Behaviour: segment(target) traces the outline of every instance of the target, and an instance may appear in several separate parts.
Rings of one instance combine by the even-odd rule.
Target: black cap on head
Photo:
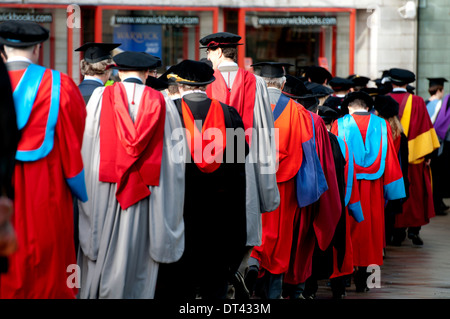
[[[319,97],[325,97],[325,96],[333,94],[334,92],[332,89],[326,86],[313,82],[306,82],[305,85],[307,89],[311,91],[314,96]]]
[[[6,21],[0,24],[0,43],[10,47],[19,47],[17,48],[29,47],[41,43],[45,41],[49,38],[49,30],[48,30],[37,23],[29,21],[18,21],[13,20],[9,21]]]
[[[293,66],[292,64],[283,62],[260,62],[250,65],[253,67],[260,67],[260,74],[258,74],[262,77],[273,78],[279,78],[285,76],[286,72],[285,71],[289,66]]]
[[[341,110],[342,114],[346,114],[349,113],[348,106],[351,103],[356,100],[361,100],[368,109],[369,111],[372,109],[373,105],[373,98],[368,94],[362,91],[355,91],[357,92],[352,92],[346,95],[341,105]]]
[[[203,45],[200,49],[205,48],[230,47],[234,47],[238,45],[242,45],[242,43],[237,43],[241,40],[241,36],[232,33],[226,32],[219,32],[217,33],[211,34],[207,36],[206,36],[199,40],[200,44]]]
[[[168,82],[160,79],[153,76],[148,76],[145,83],[148,86],[156,90],[160,91],[165,89],[168,88]]]
[[[113,59],[116,65],[113,67],[120,70],[149,70],[158,68],[162,65],[161,61],[158,57],[150,55],[150,54],[143,52],[124,51],[114,56]]]
[[[296,99],[296,98],[300,98],[304,96],[309,95],[312,93],[306,87],[303,81],[291,75],[287,74],[286,76],[285,74],[286,80],[286,82],[283,88],[283,93],[289,97]]]
[[[440,77],[442,78],[427,78],[428,81],[429,79],[429,87],[436,86],[436,85],[440,86],[444,86],[444,82],[448,82],[448,80],[444,78]]]
[[[359,74],[355,74],[353,75],[349,75],[347,79],[351,80],[353,83],[355,87],[365,87],[368,83],[370,80],[370,78],[358,75]]]
[[[399,103],[394,99],[390,96],[386,95],[380,95],[375,97],[374,102],[374,109],[378,112],[380,116],[386,119],[390,118],[394,116],[398,115],[399,109]]]
[[[211,83],[215,80],[213,68],[207,64],[203,62],[192,60],[183,60],[172,69],[171,73],[166,76],[173,79],[178,83],[194,86],[203,86]]]
[[[335,77],[331,79],[328,84],[331,86],[334,91],[346,91],[353,87],[354,85],[353,81],[349,79],[345,79],[340,77]]]
[[[84,60],[90,63],[95,63],[104,60],[112,58],[111,51],[120,46],[120,43],[100,43],[89,42],[74,50],[84,52]]]
[[[313,82],[317,83],[322,84],[326,82],[328,83],[333,77],[329,71],[325,68],[318,66],[310,66],[305,69],[305,77]]]
[[[340,116],[340,114],[335,110],[334,109],[324,105],[320,105],[319,107],[318,105],[318,114],[324,121],[327,124],[331,123],[334,120],[338,119]]]
[[[411,83],[415,81],[415,76],[413,72],[403,69],[395,68],[393,68],[388,71],[387,75],[390,79],[393,84],[402,84],[400,85]]]

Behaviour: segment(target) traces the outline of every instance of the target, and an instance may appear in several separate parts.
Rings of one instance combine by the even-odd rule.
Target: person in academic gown
[[[263,225],[262,244],[254,247],[249,262],[251,271],[258,273],[260,278],[257,282],[257,286],[262,285],[262,297],[270,299],[279,299],[282,294],[283,275],[288,270],[291,253],[291,245],[298,238],[294,238],[294,224],[301,207],[305,207],[316,201],[327,188],[326,181],[316,151],[313,117],[309,112],[302,110],[303,107],[292,99],[281,93],[286,80],[284,68],[290,64],[273,62],[262,62],[252,65],[256,67],[261,67],[260,75],[266,81],[275,122],[275,128],[278,129],[277,158],[279,165],[277,172],[277,181],[280,194],[280,206],[275,210],[262,216]],[[254,284],[249,283],[249,289],[253,290]],[[304,224],[310,231],[312,226]]]
[[[81,269],[81,286],[79,298],[137,299],[154,298],[159,263],[170,263],[179,260],[184,250],[184,230],[183,213],[184,191],[184,162],[176,158],[177,141],[172,139],[172,132],[181,129],[181,122],[172,101],[159,92],[143,84],[149,72],[159,61],[146,53],[126,51],[116,55],[113,59],[119,71],[121,82],[95,89],[87,106],[86,128],[84,134],[82,153],[86,168],[87,191],[90,197],[88,202],[79,204],[80,219],[79,224],[80,247],[78,257],[78,263]]]
[[[87,104],[94,90],[98,87],[103,87],[110,77],[111,73],[110,67],[114,64],[112,60],[111,51],[120,46],[120,43],[99,43],[89,42],[74,50],[80,52],[84,52],[84,57],[80,63],[80,67],[81,73],[84,77],[83,81],[78,86],[85,102]]]
[[[324,122],[317,112],[318,104],[309,106],[308,110],[300,104],[299,111],[312,120],[314,141],[315,147],[313,148],[318,160],[317,165],[323,173],[323,182],[317,181],[315,186],[319,189],[321,184],[326,185],[323,189],[323,193],[318,196],[316,201],[312,201],[307,205],[301,207],[295,219],[295,235],[293,241],[289,268],[284,278],[284,294],[290,298],[299,298],[302,290],[306,285],[306,281],[313,275],[312,282],[321,275],[321,269],[314,269],[313,265],[322,251],[330,249],[331,242],[342,211],[340,201],[334,160],[329,136]],[[302,104],[308,94],[304,94],[308,89],[301,80],[287,75],[287,81],[283,88],[283,94],[292,97]],[[311,224],[314,230],[311,231]]]
[[[444,204],[443,198],[446,197],[445,190],[448,179],[447,166],[448,161],[449,147],[445,137],[450,126],[450,120],[443,121],[447,112],[447,106],[449,97],[444,95],[444,83],[448,80],[444,78],[428,78],[429,82],[429,90],[430,96],[428,100],[426,100],[426,106],[432,122],[435,128],[440,144],[440,148],[432,152],[430,166],[432,173],[432,180],[433,198],[436,215],[446,215],[446,211],[449,207]],[[446,121],[445,133],[443,135],[441,128]],[[440,117],[436,124],[436,121],[438,116]],[[440,111],[442,108],[442,114]],[[442,139],[439,135],[443,137]]]
[[[403,213],[396,216],[395,226],[398,230],[397,240],[401,242],[406,236],[407,231],[408,238],[412,240],[414,245],[423,245],[423,242],[419,235],[421,227],[429,222],[431,218],[435,216],[435,212],[431,182],[431,172],[429,163],[432,152],[440,147],[438,137],[428,114],[423,98],[407,92],[407,85],[415,80],[415,76],[413,72],[402,69],[394,68],[389,70],[389,76],[394,90],[388,94],[399,103],[399,116],[403,129],[405,135],[408,139],[408,159],[409,165],[408,169],[409,185],[409,197],[403,205]]]
[[[0,24],[0,43],[4,44],[8,59],[6,64],[9,72],[16,111],[17,125],[21,133],[17,151],[13,181],[14,189],[14,212],[11,219],[17,236],[18,250],[9,257],[10,267],[8,273],[1,275],[0,298],[59,298],[75,298],[78,288],[75,282],[68,285],[68,267],[76,264],[76,255],[74,249],[73,196],[83,201],[87,201],[81,146],[86,114],[85,105],[79,90],[71,78],[60,72],[37,65],[41,43],[49,38],[49,31],[35,22],[15,21],[8,21]]]
[[[367,89],[368,82],[370,81],[370,78],[356,74],[352,74],[347,77],[347,79],[352,81],[353,83],[352,87],[352,91],[358,91]]]
[[[330,285],[334,299],[342,299],[346,294],[346,287],[348,284],[349,277],[353,272],[353,253],[350,229],[351,226],[350,217],[356,222],[360,222],[364,219],[361,206],[360,199],[359,190],[356,186],[356,173],[354,169],[354,159],[353,152],[348,146],[344,139],[330,132],[333,122],[340,117],[338,112],[326,106],[319,106],[318,114],[322,117],[327,127],[332,148],[342,208],[342,213],[334,235],[331,247],[326,252],[331,253],[331,257],[319,259],[315,266],[327,270],[320,262],[328,261],[332,260],[332,267],[327,266],[332,269],[324,273],[330,278]]]
[[[340,114],[340,107],[345,97],[351,90],[354,86],[353,81],[339,77],[333,77],[329,84],[334,91],[335,92],[325,100],[324,105],[325,105],[335,110]]]
[[[261,214],[275,210],[280,202],[280,196],[277,188],[275,167],[276,163],[273,117],[266,85],[262,78],[237,66],[237,46],[242,44],[240,36],[232,33],[220,32],[205,36],[200,40],[201,48],[206,49],[208,62],[212,63],[216,80],[209,85],[206,91],[208,96],[235,108],[242,118],[247,135],[247,139],[250,149],[250,153],[246,160],[247,228],[247,253],[237,274],[238,278],[245,275],[247,268],[247,261],[253,246],[260,246],[262,237]],[[242,294],[240,287],[243,282],[234,280],[236,292]]]
[[[406,196],[402,173],[394,146],[390,127],[385,120],[369,112],[373,105],[373,100],[366,92],[358,91],[348,94],[342,105],[342,110],[349,113],[338,119],[334,124],[331,132],[344,139],[347,144],[353,151],[355,159],[355,168],[357,181],[355,186],[359,188],[360,198],[364,220],[358,223],[352,219],[351,230],[354,266],[358,268],[354,275],[355,284],[358,292],[368,291],[366,280],[368,276],[366,272],[367,266],[374,264],[381,266],[383,262],[384,232],[385,227],[384,220],[384,210],[385,200],[391,200],[400,199]]]
[[[11,85],[8,73],[2,58],[0,60],[0,95],[3,101],[0,105],[0,149],[2,150],[0,156],[0,273],[7,272],[8,266],[7,256],[8,256],[17,250],[17,239],[11,223],[11,217],[13,210],[14,189],[12,183],[12,177],[14,169],[15,159],[15,155],[20,137],[20,133],[17,126],[16,115]]]
[[[450,94],[446,94],[443,98],[442,106],[438,114],[434,123],[434,127],[439,140],[441,142],[441,146],[438,151],[438,155],[439,159],[444,166],[450,161]],[[450,180],[450,170],[444,169],[440,171],[442,183],[438,186],[440,187],[439,197],[446,198],[450,198],[450,188],[449,184],[444,181]],[[441,209],[449,209],[445,206],[439,205]]]
[[[186,168],[184,212],[183,216],[185,225],[185,250],[181,259],[172,265],[163,265],[164,273],[158,280],[157,299],[195,299],[197,295],[203,299],[211,300],[227,298],[228,282],[234,277],[245,252],[247,236],[246,225],[246,185],[245,158],[248,153],[248,146],[245,139],[243,122],[236,109],[207,96],[205,88],[215,80],[213,69],[205,63],[191,60],[183,60],[168,76],[178,84],[182,98],[177,101],[177,109],[186,132],[187,143],[184,148],[187,160]],[[213,142],[207,135],[211,130],[214,137]]]
[[[402,171],[403,178],[405,185],[405,189],[406,197],[401,199],[391,200],[386,203],[385,210],[385,236],[387,245],[400,245],[401,243],[394,234],[396,233],[394,228],[396,215],[402,213],[402,205],[409,196],[408,159],[408,141],[403,131],[402,126],[398,117],[399,105],[392,97],[385,95],[379,95],[374,98],[374,114],[385,119],[390,124],[394,145]]]

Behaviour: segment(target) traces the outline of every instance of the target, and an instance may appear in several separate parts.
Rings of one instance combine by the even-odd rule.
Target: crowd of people
[[[358,292],[367,292],[368,266],[382,266],[386,245],[400,246],[407,236],[414,245],[424,245],[419,233],[435,214],[446,214],[445,164],[449,153],[449,96],[443,93],[444,78],[430,78],[430,98],[426,101],[414,93],[415,73],[395,67],[385,71],[374,87],[367,86],[371,79],[355,74],[344,77],[333,76],[327,69],[316,65],[293,71],[290,63],[271,61],[254,63],[248,71],[236,63],[241,36],[226,32],[213,33],[199,40],[208,57],[200,61],[184,60],[158,75],[156,70],[162,67],[161,59],[144,52],[120,51],[120,43],[86,43],[76,50],[83,53],[80,69],[84,79],[78,86],[64,73],[37,65],[41,44],[48,39],[50,33],[36,22],[8,21],[0,24],[0,40],[2,59],[0,63],[1,123],[0,273],[0,298],[147,298],[165,300],[197,299],[284,299],[315,298],[319,279],[329,280],[333,298],[344,298],[352,279]],[[76,269],[73,278],[67,269]]]

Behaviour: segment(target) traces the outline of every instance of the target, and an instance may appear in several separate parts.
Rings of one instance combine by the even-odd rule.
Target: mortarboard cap
[[[354,86],[354,85],[353,81],[349,79],[345,79],[340,77],[335,77],[331,79],[328,84],[331,86],[334,91],[344,91],[348,90]]]
[[[329,71],[325,68],[318,66],[310,66],[305,69],[305,77],[313,82],[317,83],[322,84],[326,82],[328,83],[333,77]]]
[[[322,97],[333,94],[335,92],[330,88],[328,87],[315,82],[306,82],[305,85],[307,89],[311,91],[314,96],[318,97]]]
[[[279,78],[285,76],[285,71],[289,66],[293,66],[292,64],[283,62],[260,62],[258,63],[252,64],[251,67],[261,67],[259,76],[263,77],[272,78]]]
[[[399,103],[389,95],[380,95],[375,97],[374,102],[374,109],[378,112],[380,116],[386,119],[390,118],[396,115],[398,115],[399,109]]]
[[[203,45],[200,49],[206,48],[223,47],[233,47],[238,45],[242,45],[242,43],[237,43],[241,40],[241,36],[232,33],[226,32],[219,32],[217,33],[211,34],[207,36],[206,36],[199,40],[200,44]]]
[[[84,52],[84,60],[90,63],[95,63],[104,60],[112,58],[111,51],[120,46],[120,43],[99,43],[89,42],[74,50],[77,51]]]
[[[148,76],[145,83],[148,86],[156,90],[160,91],[165,89],[168,88],[168,82],[156,77],[152,76]]]
[[[124,51],[114,56],[113,59],[116,65],[112,67],[120,70],[148,70],[155,69],[162,65],[161,61],[158,57],[150,55],[150,54],[143,52]]]
[[[348,110],[348,105],[352,102],[356,100],[362,100],[365,105],[369,110],[369,111],[372,109],[373,105],[373,98],[368,94],[362,91],[356,91],[354,92],[348,93],[344,99],[341,105],[341,110],[342,114],[346,114],[350,112]]]
[[[427,78],[428,81],[429,79],[429,87],[436,86],[434,85],[444,86],[444,82],[448,82],[448,80],[444,78],[440,77],[442,78]]]
[[[291,75],[287,74],[286,77],[286,82],[283,88],[283,94],[291,98],[298,99],[296,98],[301,98],[307,95],[309,95],[312,93],[306,87],[303,81]]]
[[[318,115],[323,119],[325,123],[329,123],[334,120],[338,119],[340,116],[339,112],[338,112],[332,108],[324,105],[320,105],[319,107],[318,105]]]
[[[172,69],[171,73],[167,73],[167,78],[171,79],[175,79],[177,83],[189,85],[194,86],[203,86],[213,82],[215,80],[213,68],[207,64],[203,62],[192,60],[183,60]]]
[[[415,76],[413,72],[404,69],[394,68],[393,68],[388,71],[387,75],[390,79],[392,83],[396,84],[407,84],[415,81]]]
[[[355,75],[351,75],[346,78],[350,80],[353,82],[354,86],[359,87],[365,87],[368,83],[370,80],[370,78],[358,75],[359,74],[353,74]]]
[[[45,41],[49,38],[49,30],[48,30],[37,23],[29,21],[18,21],[13,20],[9,21],[6,21],[0,24],[0,43],[10,47],[29,47],[41,43]]]

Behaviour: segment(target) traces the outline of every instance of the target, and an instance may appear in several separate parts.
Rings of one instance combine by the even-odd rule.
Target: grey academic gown
[[[81,269],[81,286],[78,298],[112,298],[116,299],[135,298],[153,298],[156,284],[159,263],[169,263],[177,261],[182,255],[184,250],[184,231],[183,214],[185,165],[183,161],[172,161],[171,156],[173,148],[178,142],[171,139],[171,134],[175,128],[182,128],[180,119],[173,102],[165,95],[166,109],[163,152],[161,165],[160,186],[150,186],[151,195],[125,210],[121,208],[115,196],[116,184],[99,182],[99,127],[103,88],[98,88],[93,93],[87,106],[87,117],[82,149],[82,154],[85,165],[86,181],[89,200],[85,203],[79,203],[80,216],[79,227],[80,247],[78,257],[78,263]],[[135,87],[135,104],[132,109],[130,102],[130,117],[135,118],[144,85],[129,83],[124,83],[129,100]]]

